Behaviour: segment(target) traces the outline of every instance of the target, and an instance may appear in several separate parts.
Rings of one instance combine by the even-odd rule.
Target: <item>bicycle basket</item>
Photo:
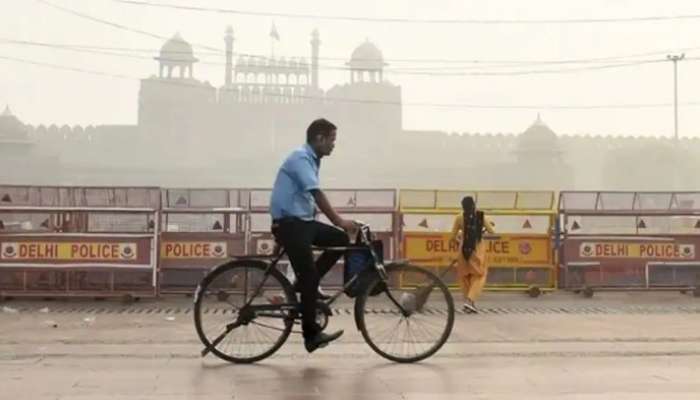
[[[375,262],[371,253],[368,247],[348,250],[345,255],[344,284],[347,284],[354,276],[358,275],[358,278],[351,285],[346,288],[345,293],[350,297],[356,297],[368,285],[377,274],[372,266]],[[376,262],[383,263],[383,244],[381,240],[373,240],[371,244],[378,258]],[[375,296],[383,292],[386,286],[384,282],[380,282],[372,291],[370,295]]]

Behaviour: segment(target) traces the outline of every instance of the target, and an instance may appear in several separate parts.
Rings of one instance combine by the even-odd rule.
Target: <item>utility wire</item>
[[[392,17],[369,17],[338,15],[307,14],[297,13],[272,12],[201,6],[164,3],[152,1],[134,0],[112,0],[118,3],[140,6],[221,14],[229,14],[259,17],[274,17],[296,19],[381,23],[435,24],[474,24],[478,25],[507,24],[526,25],[549,24],[589,24],[612,23],[629,23],[675,21],[695,20],[700,19],[700,14],[669,15],[665,16],[661,15],[633,17],[589,18],[557,19],[439,19]]]
[[[307,95],[298,95],[294,98],[305,99],[322,103],[343,103],[419,107],[467,109],[529,110],[586,110],[617,109],[651,109],[672,107],[673,103],[652,103],[618,104],[578,105],[549,105],[545,104],[533,105],[506,105],[454,103],[412,102],[390,101],[367,99],[353,99],[311,96]],[[68,71],[139,82],[141,78],[121,74],[117,74],[82,68],[61,65],[20,58],[4,56],[0,55],[0,59],[58,70]],[[153,81],[159,84],[200,89],[214,89],[213,86],[190,80],[158,79]],[[273,93],[261,93],[261,96],[270,97],[289,98],[283,94]],[[683,106],[700,106],[700,101],[678,103]]]

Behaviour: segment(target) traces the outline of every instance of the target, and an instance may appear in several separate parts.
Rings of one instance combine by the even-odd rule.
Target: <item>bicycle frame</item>
[[[266,304],[252,305],[253,300],[259,296],[272,269],[276,267],[287,251],[280,247],[273,256],[264,272],[264,278],[255,289],[246,304],[241,307],[237,319],[226,325],[225,331],[214,340],[211,345],[202,350],[201,355],[205,356],[215,347],[234,329],[242,325],[248,324],[258,316],[264,316],[270,318],[290,318],[285,314],[274,313],[277,311],[299,311],[299,303]],[[372,260],[372,265],[382,281],[387,282],[388,276],[384,264],[372,245],[372,235],[368,225],[362,224],[359,233],[360,243],[355,245],[331,247],[312,247],[313,250],[347,251],[352,250],[369,250]],[[328,308],[359,279],[360,274],[356,274],[339,290],[323,303]],[[391,300],[406,317],[410,315],[394,297],[389,290],[385,288],[385,292]],[[247,259],[260,260],[269,256],[245,256],[232,258],[235,260],[243,260]],[[195,297],[195,303],[200,293],[199,287]],[[298,318],[296,314],[292,314],[294,319]]]
[[[364,224],[360,226],[360,244],[345,246],[312,247],[313,250],[346,252],[352,250],[369,250],[372,260],[372,265],[383,281],[388,279],[384,265],[380,260],[383,260],[375,251],[371,243],[372,237],[369,225]],[[272,256],[272,260],[265,271],[265,275],[267,278],[270,269],[275,268],[286,253],[283,247],[277,249],[277,254]],[[326,304],[331,305],[336,299],[358,279],[358,275],[354,275],[348,282],[344,284],[342,288],[329,299]],[[251,299],[258,295],[264,284],[265,280],[263,279]],[[233,258],[235,259],[259,259],[264,257],[250,256]],[[250,305],[250,301],[249,303],[245,305]]]

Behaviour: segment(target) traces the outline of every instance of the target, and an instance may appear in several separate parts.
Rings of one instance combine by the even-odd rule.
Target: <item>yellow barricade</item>
[[[493,290],[521,290],[525,288],[535,288],[535,294],[541,289],[554,289],[556,285],[556,262],[552,242],[553,227],[556,215],[554,192],[482,191],[401,190],[399,199],[402,224],[401,239],[401,256],[417,264],[431,267],[450,283],[454,283],[455,271],[444,271],[456,258],[459,250],[457,244],[451,240],[451,231],[454,220],[461,210],[461,199],[465,196],[473,196],[478,206],[495,225],[496,234],[485,237],[487,248],[487,264],[489,268],[487,288]]]

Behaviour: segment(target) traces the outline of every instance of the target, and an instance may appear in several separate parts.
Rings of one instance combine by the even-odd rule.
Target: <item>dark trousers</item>
[[[312,245],[321,246],[348,246],[349,238],[345,232],[332,226],[315,221],[305,221],[295,218],[286,218],[275,222],[274,233],[278,241],[285,249],[297,277],[297,287],[301,290],[302,324],[304,338],[310,338],[319,333],[319,328],[315,322],[318,294],[318,289],[321,278],[330,270],[345,252],[339,251],[326,251],[314,262],[312,250]]]

